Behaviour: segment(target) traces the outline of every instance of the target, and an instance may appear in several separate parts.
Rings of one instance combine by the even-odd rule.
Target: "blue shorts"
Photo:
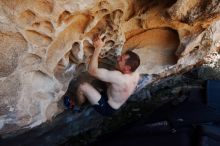
[[[108,103],[107,100],[108,102],[108,98],[106,94],[101,94],[101,97],[99,101],[98,100],[98,104],[93,105],[93,108],[98,112],[104,116],[111,116],[116,110],[111,107]]]

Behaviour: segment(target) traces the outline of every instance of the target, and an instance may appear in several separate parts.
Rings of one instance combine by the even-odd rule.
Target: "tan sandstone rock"
[[[58,103],[65,92],[72,77],[81,71],[81,67],[87,66],[94,49],[92,43],[92,39],[98,34],[105,36],[106,43],[100,55],[100,60],[105,68],[113,65],[115,56],[120,54],[128,50],[132,50],[138,53],[141,58],[141,65],[138,70],[142,73],[158,74],[161,78],[180,73],[207,62],[219,60],[220,35],[220,2],[217,0],[203,1],[205,0],[168,0],[164,1],[156,0],[153,1],[149,0],[0,0],[0,75],[0,133],[7,133],[14,132],[25,127],[33,127],[51,119],[59,113],[63,111],[63,108],[58,106]]]

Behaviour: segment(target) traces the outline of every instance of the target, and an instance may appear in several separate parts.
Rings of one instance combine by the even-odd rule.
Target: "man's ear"
[[[127,73],[131,72],[131,68],[128,64],[127,66],[126,64],[125,69]]]

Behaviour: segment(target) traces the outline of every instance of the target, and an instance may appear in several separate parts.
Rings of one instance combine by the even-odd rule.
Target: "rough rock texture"
[[[66,145],[83,146],[89,144],[95,140],[99,140],[100,136],[108,134],[114,133],[119,130],[130,127],[136,123],[141,123],[141,121],[146,121],[150,114],[156,109],[165,103],[171,101],[174,106],[178,107],[178,104],[182,104],[186,100],[188,100],[187,96],[189,95],[191,91],[201,91],[205,90],[206,82],[207,79],[220,80],[220,60],[213,64],[205,64],[198,68],[196,68],[191,71],[185,73],[168,77],[147,86],[143,89],[137,94],[132,96],[126,104],[115,114],[111,117],[105,117],[101,116],[95,111],[91,108],[87,107],[83,112],[78,114],[74,114],[70,111],[67,111],[59,115],[50,122],[44,123],[39,126],[34,128],[27,132],[16,137],[10,137],[1,141],[0,140],[0,145],[8,145],[12,146],[21,145],[51,145],[49,146],[58,145]]]
[[[65,92],[71,79],[81,73],[80,66],[83,64],[88,65],[89,59],[93,52],[92,40],[95,35],[99,34],[104,35],[106,39],[106,43],[101,53],[100,57],[104,66],[112,65],[115,56],[127,50],[132,50],[138,53],[141,58],[141,65],[139,69],[140,73],[158,74],[162,78],[188,71],[195,67],[207,63],[211,64],[216,62],[219,58],[220,38],[220,1],[216,0],[205,1],[201,0],[166,0],[168,1],[156,0],[153,1],[147,0],[59,0],[0,0],[0,36],[1,42],[0,47],[1,51],[0,72],[0,132],[3,136],[22,129],[34,127],[53,118],[55,116],[63,111],[63,108],[58,106],[58,103]]]

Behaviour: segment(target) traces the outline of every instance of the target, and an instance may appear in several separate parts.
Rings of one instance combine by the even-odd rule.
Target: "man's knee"
[[[79,85],[79,89],[82,91],[86,91],[91,85],[89,83],[85,82],[84,82]]]

